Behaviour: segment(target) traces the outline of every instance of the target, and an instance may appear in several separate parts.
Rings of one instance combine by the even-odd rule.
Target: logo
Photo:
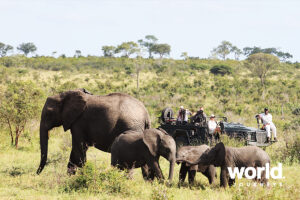
[[[280,179],[285,178],[282,174],[282,163],[278,163],[278,167],[272,167],[270,170],[270,164],[268,163],[267,162],[265,167],[259,167],[253,168],[255,167],[250,167],[244,168],[246,167],[240,167],[242,168],[234,167],[232,170],[232,167],[228,167],[228,169],[229,175],[231,179],[235,179],[237,177],[238,179],[242,179],[243,176],[247,178],[248,179],[255,179],[253,178],[261,179],[263,178],[270,179],[270,177],[273,179]]]

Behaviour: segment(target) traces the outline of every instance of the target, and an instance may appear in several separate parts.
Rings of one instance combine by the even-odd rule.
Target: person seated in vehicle
[[[255,117],[257,117],[262,120],[264,130],[265,129],[267,133],[267,142],[266,140],[267,144],[271,139],[271,129],[274,137],[274,141],[276,142],[278,141],[276,135],[277,137],[276,132],[276,127],[272,121],[272,116],[269,112],[268,108],[265,108],[264,111],[264,113],[259,114]]]
[[[183,124],[183,125],[187,124],[189,119],[189,115],[191,115],[191,112],[188,110],[183,108],[185,107],[181,106],[180,107],[180,108],[178,112],[177,119],[177,124]]]
[[[201,126],[205,126],[206,124],[206,114],[204,113],[204,109],[205,108],[201,107],[200,108],[197,112],[193,117],[193,120],[192,120],[195,125],[197,124],[197,125]]]
[[[209,119],[207,125],[208,123],[208,136],[210,140],[210,142],[214,142],[212,141],[214,140],[218,141],[220,136],[219,137],[220,128],[215,120],[215,116],[216,115],[212,114]]]
[[[180,106],[180,108],[177,114],[177,124],[182,124],[185,116],[185,110],[183,106]]]

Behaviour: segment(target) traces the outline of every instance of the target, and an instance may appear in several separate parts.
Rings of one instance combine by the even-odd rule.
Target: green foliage
[[[104,56],[105,57],[113,57],[114,55],[114,53],[116,49],[116,47],[112,46],[103,46],[102,49]]]
[[[0,115],[0,119],[2,123],[6,125],[9,129],[10,134],[11,138],[11,143],[18,147],[18,138],[23,132],[26,125],[31,119],[35,118],[40,111],[40,106],[39,101],[42,96],[42,92],[35,84],[30,81],[16,81],[9,84],[8,85],[6,90],[1,100]],[[14,139],[13,132],[15,135],[15,142]]]
[[[66,192],[78,191],[85,192],[87,191],[91,193],[103,193],[101,192],[108,193],[114,195],[119,195],[123,196],[130,195],[130,191],[128,179],[126,174],[124,171],[120,171],[114,168],[107,168],[102,165],[98,169],[92,162],[87,162],[83,168],[78,170],[77,174],[69,180],[64,188]]]
[[[169,188],[162,184],[160,184],[156,182],[154,184],[153,182],[153,187],[151,195],[151,199],[154,200],[172,200],[174,199],[174,195],[170,192]]]
[[[33,43],[29,42],[30,43],[24,43],[20,44],[17,48],[18,50],[23,52],[26,57],[29,53],[34,53],[37,49],[37,48]]]
[[[205,64],[191,63],[190,66],[191,69],[194,70],[201,70],[201,71],[209,69],[211,67],[209,65]]]
[[[223,76],[227,74],[232,74],[232,68],[230,66],[224,65],[217,65],[213,66],[210,70],[211,73],[215,75],[221,75]]]
[[[166,44],[154,44],[151,49],[154,54],[159,54],[160,58],[161,58],[165,55],[169,55],[171,50],[171,49],[170,45]]]
[[[13,50],[13,47],[11,45],[7,45],[3,43],[0,42],[0,56],[3,57],[7,55],[7,53]]]

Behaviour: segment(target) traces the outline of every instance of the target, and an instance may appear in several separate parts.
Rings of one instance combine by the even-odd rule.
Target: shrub
[[[217,65],[213,66],[210,70],[211,73],[215,75],[221,75],[223,76],[227,74],[232,74],[232,68],[230,66],[224,65]]]
[[[64,192],[81,191],[87,191],[93,193],[99,193],[103,192],[108,193],[115,195],[115,194],[124,195],[130,195],[130,180],[128,180],[127,175],[124,171],[119,171],[118,169],[110,167],[106,169],[102,164],[100,168],[96,168],[94,164],[88,161],[83,168],[78,170],[77,174],[70,179],[64,187]]]
[[[200,64],[192,63],[191,65],[190,63],[190,68],[193,70],[204,70],[209,69],[210,66],[205,64]]]

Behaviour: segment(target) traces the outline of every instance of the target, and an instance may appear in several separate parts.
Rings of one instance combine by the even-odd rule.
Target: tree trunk
[[[9,127],[10,134],[11,138],[11,145],[13,145],[14,141],[14,139],[11,125],[9,119],[7,119],[7,120]]]
[[[18,149],[18,145],[19,137],[21,135],[17,134],[16,133],[15,144],[16,149]]]

